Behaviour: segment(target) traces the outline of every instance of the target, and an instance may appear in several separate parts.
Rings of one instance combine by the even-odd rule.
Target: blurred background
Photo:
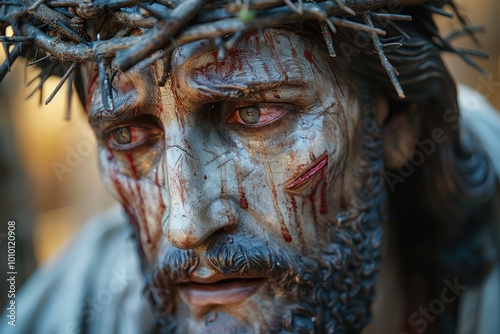
[[[106,193],[99,180],[95,149],[95,139],[86,121],[83,110],[75,97],[70,120],[66,122],[64,113],[66,100],[64,88],[48,106],[42,105],[57,83],[59,79],[49,79],[45,86],[41,98],[37,92],[29,101],[24,99],[37,84],[27,87],[25,83],[36,75],[36,69],[30,69],[25,74],[25,67],[18,61],[0,87],[0,224],[5,227],[8,220],[15,220],[17,224],[17,241],[18,287],[36,266],[45,261],[59,249],[79,228],[87,219],[114,203],[113,199]],[[459,7],[472,23],[482,25],[486,28],[486,33],[479,35],[481,49],[490,52],[489,60],[477,59],[477,63],[491,75],[491,79],[486,79],[456,56],[452,55],[445,56],[449,67],[456,80],[479,90],[490,99],[491,103],[500,109],[500,94],[494,92],[500,85],[500,19],[500,0],[458,0]],[[444,35],[460,27],[457,21],[439,17],[437,22]],[[455,41],[454,45],[467,48],[477,48],[468,38]],[[0,247],[6,248],[6,228],[0,231]],[[4,269],[6,259],[2,256],[0,264]],[[1,53],[0,60],[5,58]],[[1,292],[2,297],[7,294]]]

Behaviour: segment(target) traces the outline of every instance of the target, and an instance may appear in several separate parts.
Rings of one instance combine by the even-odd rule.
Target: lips
[[[197,307],[212,305],[225,305],[241,303],[242,302],[257,292],[261,286],[265,284],[266,279],[260,278],[247,279],[243,278],[235,278],[233,279],[226,279],[215,281],[212,279],[191,281],[184,283],[178,285],[181,295],[190,305]]]

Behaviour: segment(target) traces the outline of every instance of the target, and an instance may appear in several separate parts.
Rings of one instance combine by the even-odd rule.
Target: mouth
[[[253,295],[264,285],[267,280],[263,278],[231,278],[229,279],[222,279],[215,281],[212,279],[203,280],[199,279],[195,281],[186,282],[178,285],[181,296],[186,300],[186,302],[195,307],[200,307],[212,305],[227,305],[241,303]]]

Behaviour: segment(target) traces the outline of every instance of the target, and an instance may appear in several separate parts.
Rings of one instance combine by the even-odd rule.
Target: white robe
[[[132,237],[132,229],[128,223],[120,207],[116,205],[87,222],[78,234],[63,250],[57,257],[37,270],[16,296],[16,327],[7,324],[7,318],[4,313],[0,325],[0,333],[45,334],[96,333],[111,334],[115,333],[134,334],[154,332],[154,320],[149,307],[142,293],[144,279],[140,269],[139,258],[135,242]]]

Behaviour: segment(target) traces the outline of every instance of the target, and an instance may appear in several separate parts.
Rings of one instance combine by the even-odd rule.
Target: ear
[[[383,148],[383,158],[386,169],[396,169],[407,162],[415,148],[415,141],[420,135],[420,119],[417,113],[417,106],[415,103],[403,102],[390,102],[384,97],[379,97],[377,101],[377,120],[381,128],[381,136]]]

